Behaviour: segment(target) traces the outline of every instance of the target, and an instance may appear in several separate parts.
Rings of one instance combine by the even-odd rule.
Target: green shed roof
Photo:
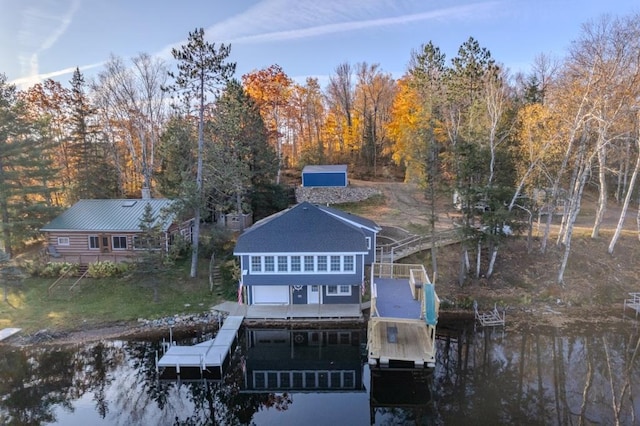
[[[152,214],[156,220],[154,225],[163,221],[163,210],[169,207],[173,201],[168,199],[88,199],[79,201],[40,230],[44,232],[61,231],[92,231],[115,232],[135,232],[140,231],[140,223],[146,204],[150,204],[152,208]],[[161,229],[166,231],[171,224],[171,220],[165,220]]]

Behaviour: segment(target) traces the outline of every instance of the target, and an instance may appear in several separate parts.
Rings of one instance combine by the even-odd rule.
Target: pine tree
[[[169,74],[176,82],[167,89],[183,95],[187,103],[194,100],[198,118],[198,134],[197,167],[196,171],[194,220],[192,256],[190,276],[195,278],[197,274],[199,237],[201,210],[203,203],[203,166],[205,109],[207,102],[207,93],[217,93],[218,85],[227,81],[235,73],[235,63],[225,63],[230,53],[230,45],[221,44],[218,48],[214,44],[204,40],[204,29],[201,28],[189,33],[188,42],[179,49],[172,49],[172,55],[178,62],[177,67],[179,72]]]
[[[84,92],[85,80],[77,67],[71,79],[71,118],[70,151],[72,167],[75,171],[75,178],[73,183],[72,200],[99,198],[111,198],[118,195],[119,187],[117,178],[118,174],[113,164],[108,157],[107,144],[99,143],[100,134],[97,128],[91,124],[95,111]]]
[[[56,210],[51,203],[51,183],[56,170],[50,162],[51,155],[46,151],[52,147],[47,140],[41,123],[28,119],[24,105],[20,100],[15,86],[8,84],[5,74],[0,74],[0,208],[2,235],[4,251],[11,256],[15,245],[19,245],[38,235],[40,226],[56,214]]]

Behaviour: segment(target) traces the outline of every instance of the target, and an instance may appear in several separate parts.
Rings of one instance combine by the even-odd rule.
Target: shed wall
[[[347,187],[347,172],[302,172],[302,187]]]

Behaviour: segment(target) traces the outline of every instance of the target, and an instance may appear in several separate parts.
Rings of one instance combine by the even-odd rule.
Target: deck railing
[[[386,263],[373,263],[371,270],[371,308],[372,316],[377,315],[376,305],[377,297],[377,289],[375,283],[375,278],[404,279],[408,279],[411,293],[414,299],[424,303],[425,297],[425,287],[432,284],[425,268],[423,264],[408,264]],[[435,291],[433,295],[435,297],[437,306],[439,306],[439,300]]]

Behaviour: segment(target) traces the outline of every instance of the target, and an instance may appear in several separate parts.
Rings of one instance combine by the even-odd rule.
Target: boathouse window
[[[365,237],[366,239],[366,245],[368,250],[372,249],[371,248],[371,237]]]
[[[323,272],[327,271],[327,256],[318,256],[317,259],[317,270],[321,272]]]
[[[350,296],[351,294],[351,286],[345,285],[336,286],[334,285],[329,285],[331,286],[327,286],[327,295],[332,296]]]
[[[314,270],[314,256],[304,256],[304,271],[307,272],[313,272]]]
[[[274,257],[275,256],[265,256],[264,259],[264,268],[265,272],[272,272],[275,270]]]
[[[303,255],[254,255],[250,257],[250,270],[254,273],[278,273],[283,274],[304,272],[309,273],[337,274],[342,273],[355,273],[355,255]]]
[[[262,268],[261,261],[261,256],[251,256],[251,272],[261,272]]]
[[[300,256],[291,256],[291,272],[300,272],[301,270],[301,261]]]
[[[346,272],[350,272],[354,271],[354,257],[349,255],[350,256],[344,256],[343,270]]]
[[[341,256],[331,256],[331,261],[330,265],[331,271],[335,272],[338,271],[338,273],[341,269]]]
[[[278,272],[288,272],[288,257],[286,256],[278,256]]]

